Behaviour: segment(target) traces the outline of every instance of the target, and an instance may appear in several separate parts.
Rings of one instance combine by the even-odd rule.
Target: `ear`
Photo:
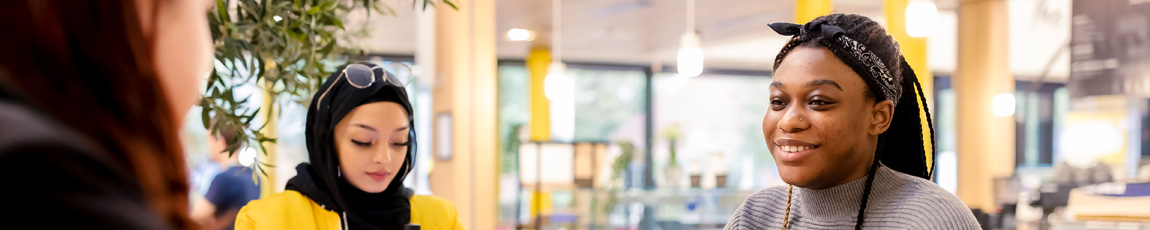
[[[877,136],[888,130],[892,121],[894,109],[894,103],[890,100],[884,100],[873,105],[871,112],[871,121],[868,128],[868,134]]]

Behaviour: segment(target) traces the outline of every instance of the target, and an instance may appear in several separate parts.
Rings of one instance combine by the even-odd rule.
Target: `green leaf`
[[[262,144],[257,144],[260,146],[261,152],[265,154],[265,156],[268,152],[267,148],[266,147],[266,146],[261,143]]]
[[[456,10],[459,10],[459,8],[453,3],[449,0],[443,0],[443,2],[447,4],[452,8]]]
[[[325,55],[330,54],[335,47],[336,43],[335,41],[331,41],[321,49],[320,48],[320,53],[324,54]],[[301,75],[305,75],[303,74],[301,73]]]
[[[252,174],[252,178],[251,178],[253,183],[258,186],[260,181],[257,176],[257,174]],[[257,170],[266,177],[268,177],[267,173],[261,168],[260,169],[257,165]]]
[[[326,1],[322,3],[321,2],[320,8],[321,8],[325,11],[331,10],[331,9],[335,4],[337,2],[333,1]]]
[[[334,25],[342,30],[346,30],[345,29],[343,22],[337,17],[336,17],[332,16],[334,17],[329,17],[329,18]]]
[[[391,7],[390,6],[386,6],[385,8],[389,14],[390,15],[394,16],[397,15],[396,11]]]
[[[313,15],[319,13],[321,9],[318,7],[311,7],[307,12],[308,15]]]
[[[202,98],[201,101],[201,120],[204,128],[206,129],[210,127],[209,124],[211,119],[210,114],[210,103],[208,98]]]
[[[225,0],[216,0],[216,14],[218,15],[221,22],[230,22],[231,20],[227,11],[228,7],[228,2],[225,2]]]

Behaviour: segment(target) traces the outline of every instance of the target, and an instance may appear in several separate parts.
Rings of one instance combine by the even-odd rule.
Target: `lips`
[[[814,150],[818,149],[820,145],[794,139],[775,139],[776,152],[780,157],[781,162],[791,164],[795,164],[801,161],[811,154]]]
[[[374,180],[378,182],[382,182],[387,179],[387,178],[390,174],[390,173],[379,171],[381,172],[368,172],[367,174]]]

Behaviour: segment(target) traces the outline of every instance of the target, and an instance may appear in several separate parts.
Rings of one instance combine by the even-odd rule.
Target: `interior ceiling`
[[[643,65],[657,64],[674,65],[681,35],[686,32],[686,0],[562,0],[561,54],[564,61],[620,63]],[[768,70],[776,52],[788,38],[774,33],[766,25],[772,22],[793,21],[794,0],[696,0],[696,30],[700,34],[707,67],[753,70]],[[532,46],[550,46],[551,22],[551,1],[531,0],[498,0],[497,5],[497,31],[501,36],[497,45],[498,57],[510,59],[522,59]],[[836,11],[872,15],[882,15],[883,1],[834,1]],[[504,33],[511,28],[524,28],[537,32],[537,40],[530,42],[515,42],[505,39]]]
[[[680,37],[686,30],[686,0],[567,0],[562,2],[562,59],[566,61],[647,65],[658,62],[668,65],[674,65]],[[771,22],[792,21],[794,0],[697,0],[697,30],[700,34],[708,68],[726,68],[756,70],[766,70],[773,59],[773,55],[785,41],[786,37],[775,35],[766,25]],[[551,0],[496,0],[497,56],[502,59],[523,59],[532,46],[549,47],[552,25]],[[414,53],[415,14],[403,1],[385,1],[396,9],[397,16],[372,16],[365,26],[373,33],[370,39],[361,44],[373,52],[390,54],[409,55]],[[881,16],[883,0],[849,1],[834,1],[836,11]],[[514,42],[506,39],[506,31],[512,28],[531,29],[536,35],[535,40],[528,42]],[[350,21],[363,23],[362,17],[355,13]]]
[[[686,0],[564,0],[562,4],[561,58],[568,62],[608,63],[617,64],[674,66],[680,36],[686,31]],[[769,69],[775,55],[788,38],[772,32],[766,24],[773,22],[793,21],[794,0],[697,0],[697,30],[701,36],[706,68],[716,68],[761,71]],[[552,0],[496,0],[496,16],[497,54],[500,59],[521,60],[525,58],[531,47],[550,47]],[[401,55],[413,55],[415,48],[415,12],[408,1],[386,1],[396,10],[396,15],[372,15],[367,20],[362,12],[349,15],[349,25],[365,27],[371,35],[358,41],[359,45],[374,53]],[[940,12],[940,30],[931,40],[929,61],[933,72],[947,74],[953,72],[955,67],[955,10],[958,0],[935,0]],[[835,12],[862,14],[885,24],[882,0],[862,0],[856,1],[834,0]],[[1036,58],[1025,55],[1012,55],[1011,67],[1018,79],[1038,76],[1047,58]],[[1010,2],[1012,8],[1011,23],[1027,23],[1026,19],[1018,20],[1016,16],[1030,17],[1015,11],[1030,12],[1037,2],[1049,3],[1069,10],[1069,0],[1015,0]],[[1057,42],[1036,45],[1012,41],[1012,53],[1053,53],[1057,48]],[[534,41],[526,42],[507,41],[506,32],[514,27],[532,30],[536,35]],[[1069,58],[1058,61],[1048,80],[1059,81],[1069,74],[1061,70]],[[1050,34],[1020,33],[1012,30],[1012,39],[1030,36],[1068,36],[1068,29]]]

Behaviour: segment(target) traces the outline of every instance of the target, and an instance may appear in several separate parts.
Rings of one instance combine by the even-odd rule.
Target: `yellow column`
[[[548,67],[552,60],[549,47],[541,46],[537,46],[532,48],[528,55],[525,65],[528,71],[530,80],[529,89],[531,119],[530,120],[530,141],[547,141],[551,140],[550,101],[545,95],[544,84],[548,71]],[[549,213],[551,209],[551,197],[549,192],[532,192],[529,212],[529,216],[533,219],[537,217],[539,213]]]
[[[796,0],[795,5],[795,23],[802,24],[809,22],[818,17],[830,14],[833,9],[832,0]]]
[[[913,69],[923,89],[928,105],[933,109],[935,105],[933,103],[933,75],[928,65],[927,54],[927,37],[920,38],[912,37],[907,33],[906,26],[906,8],[908,4],[908,0],[885,0],[885,13],[887,21],[887,32],[892,35],[899,44],[900,49],[907,62]],[[927,127],[926,116],[925,112],[920,112],[920,120],[922,120],[923,130],[923,137],[930,137],[930,131]],[[926,141],[923,145],[929,153],[932,147],[930,141]],[[927,154],[927,161],[933,161],[932,155]],[[922,102],[920,98],[919,103],[921,108]],[[911,91],[903,91],[906,92],[915,93]]]
[[[1015,125],[1012,117],[998,117],[993,114],[991,103],[995,94],[1014,92],[1014,80],[1009,68],[1009,51],[1008,5],[1005,0],[962,0],[958,9],[958,57],[957,70],[952,79],[957,104],[956,111],[958,174],[957,194],[968,206],[993,212],[992,178],[1000,176],[1010,176],[1014,167],[1015,135]]]
[[[551,60],[550,48],[546,47],[534,47],[530,52],[526,61],[526,67],[528,71],[530,79],[530,109],[531,113],[530,126],[530,139],[533,141],[547,141],[551,139],[550,122],[550,101],[546,97],[544,91],[544,83]]]
[[[276,138],[277,127],[276,129],[278,113],[278,106],[274,106],[272,102],[274,96],[269,92],[270,84],[261,84],[265,86],[263,96],[263,102],[260,113],[264,118],[267,123],[261,130],[268,138]],[[257,176],[261,178],[259,184],[261,191],[261,197],[265,197],[279,191],[275,185],[276,177],[276,172],[275,168],[260,166],[266,172],[267,176],[263,176],[259,171],[254,172]],[[276,155],[276,143],[261,143],[266,151],[265,153],[256,164],[263,163],[271,164],[277,167],[294,167],[294,165],[284,166],[275,165]]]
[[[434,170],[429,177],[431,192],[452,202],[456,207],[464,229],[495,229],[497,216],[497,163],[498,141],[496,112],[497,108],[496,47],[495,14],[494,0],[475,0],[471,1],[455,1],[458,10],[442,6],[435,8],[435,84],[433,88],[433,110],[435,114],[451,113],[452,159],[436,159]],[[432,143],[433,148],[438,148],[443,143]],[[432,130],[440,130],[439,126]]]

